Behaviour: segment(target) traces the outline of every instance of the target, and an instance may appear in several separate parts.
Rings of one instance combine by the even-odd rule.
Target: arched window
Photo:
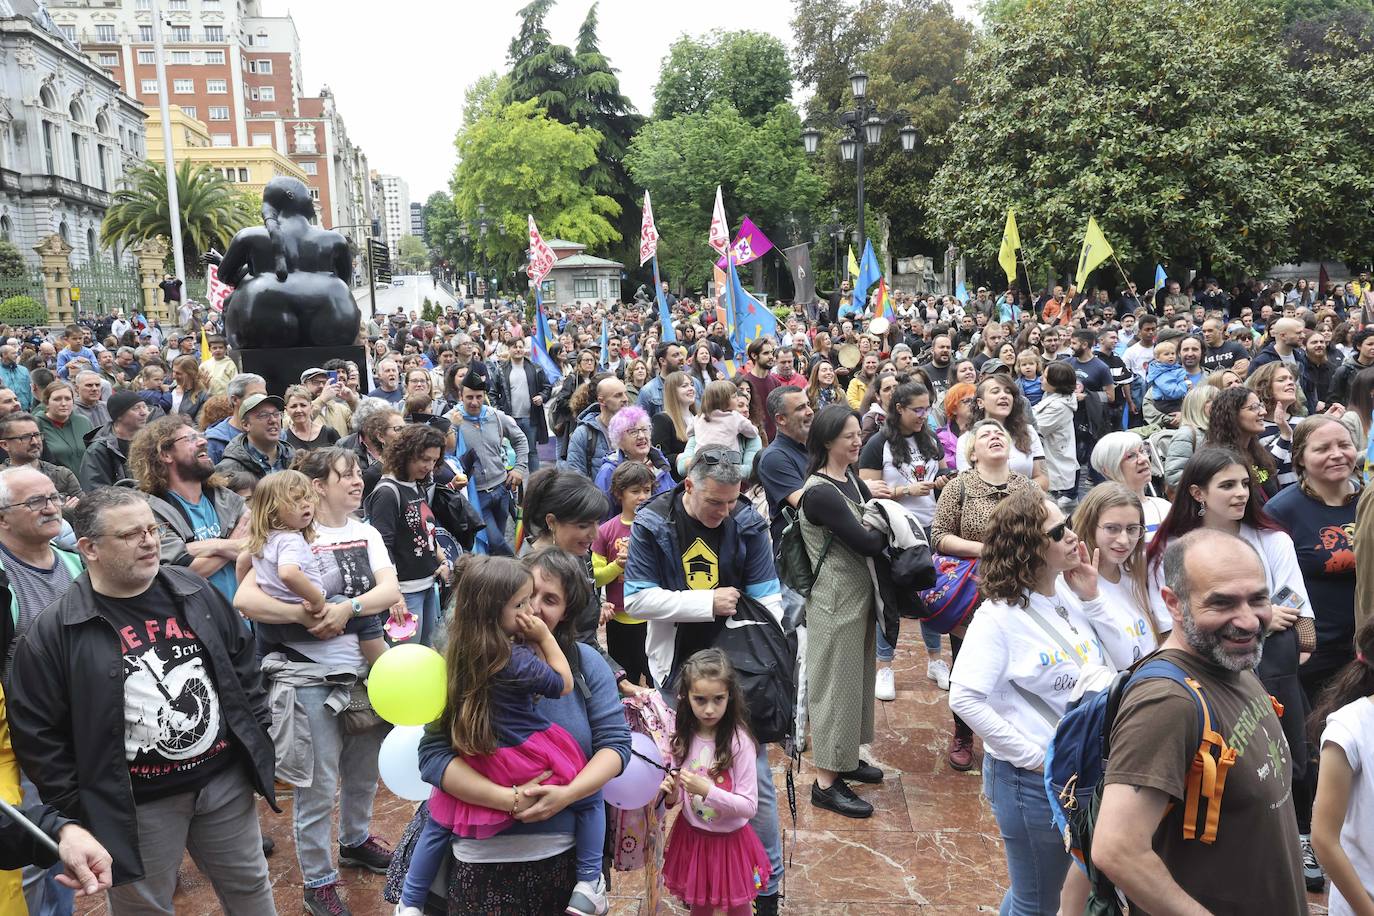
[[[0,240],[7,241],[12,241],[12,223],[7,215],[0,215]]]
[[[68,225],[64,219],[60,224],[58,233],[61,239],[68,244],[70,244],[69,230]]]
[[[87,253],[87,260],[89,264],[95,261],[98,250],[96,232],[94,228],[88,228],[86,233]]]
[[[40,105],[46,109],[57,110],[58,106],[56,96],[50,86],[44,86],[40,91]]]
[[[69,112],[70,116],[74,122],[79,123],[84,122],[84,111],[79,101],[73,100],[69,106]]]
[[[95,124],[97,131],[102,135],[109,135],[109,121],[107,115],[101,114],[96,117]]]

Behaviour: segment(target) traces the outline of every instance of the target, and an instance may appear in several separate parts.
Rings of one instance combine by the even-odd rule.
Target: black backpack
[[[757,600],[741,594],[737,602],[735,616],[723,618],[713,645],[725,652],[735,669],[749,714],[754,737],[760,743],[782,742],[793,734],[797,690],[796,675],[797,639],[795,633],[787,633],[769,611]]]

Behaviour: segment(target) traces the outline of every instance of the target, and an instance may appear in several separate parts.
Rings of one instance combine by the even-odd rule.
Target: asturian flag
[[[718,184],[708,238],[709,244],[724,257],[729,247],[729,230],[723,205],[722,190]]]
[[[650,201],[650,192],[645,190],[642,214],[640,248],[640,265],[642,266],[655,256],[659,237],[657,233]]]

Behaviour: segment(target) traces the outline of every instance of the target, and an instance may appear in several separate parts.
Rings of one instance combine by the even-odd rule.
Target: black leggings
[[[954,737],[966,739],[971,741],[973,737],[973,730],[956,714],[952,714],[954,725]],[[962,637],[957,637],[951,634],[950,639],[952,659],[956,661],[963,641]]]
[[[625,677],[634,685],[656,686],[649,671],[646,649],[647,623],[627,624],[612,619],[606,623],[607,654],[625,670]]]
[[[1292,791],[1300,835],[1310,834],[1312,813],[1318,774],[1319,747],[1309,741],[1303,749],[1289,749],[1294,754],[1300,753],[1309,754],[1305,777],[1293,781]],[[1328,683],[1354,657],[1352,652],[1346,655],[1315,657],[1298,669],[1298,675],[1306,698],[1309,711],[1315,708],[1318,699]]]

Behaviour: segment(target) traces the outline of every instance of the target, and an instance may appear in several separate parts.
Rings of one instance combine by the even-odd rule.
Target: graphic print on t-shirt
[[[1319,532],[1320,543],[1317,548],[1318,553],[1325,551],[1329,555],[1324,564],[1324,572],[1328,575],[1335,575],[1352,572],[1355,567],[1354,542],[1355,544],[1354,523],[1342,526],[1332,525],[1323,527]]]
[[[717,555],[702,538],[697,538],[684,552],[682,558],[684,572],[689,590],[710,589],[717,587],[719,580],[719,560]]]
[[[327,596],[345,595],[355,597],[366,593],[375,587],[375,580],[371,566],[366,538],[325,544],[318,540],[310,546],[319,561],[324,591]]]
[[[146,619],[140,627],[126,626],[120,629],[124,666],[125,752],[134,779],[153,779],[193,770],[226,749],[227,743],[218,696],[203,657],[203,647],[195,634],[175,617]]]

